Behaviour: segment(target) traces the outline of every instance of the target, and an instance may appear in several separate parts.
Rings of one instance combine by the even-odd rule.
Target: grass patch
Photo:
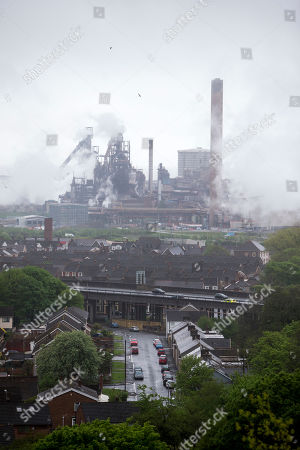
[[[119,401],[127,401],[128,393],[129,392],[119,389],[114,389],[104,388],[102,393],[109,396],[109,400],[110,402]]]
[[[121,361],[112,361],[112,367],[111,382],[114,383],[121,383],[125,381],[125,362]]]
[[[124,354],[124,349],[123,338],[121,336],[117,336],[118,338],[122,338],[120,339],[115,339],[116,337],[115,335],[114,340],[114,345],[113,352],[115,356],[123,356]]]

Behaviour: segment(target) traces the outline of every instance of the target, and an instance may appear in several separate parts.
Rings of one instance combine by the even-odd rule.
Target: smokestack
[[[44,240],[48,242],[51,242],[53,238],[53,219],[51,218],[45,218],[44,221]]]
[[[220,208],[222,194],[221,190],[222,170],[222,162],[223,118],[223,80],[218,78],[211,81],[211,134],[210,157],[210,198],[209,221],[209,226],[211,227],[215,225],[215,216],[216,210]]]
[[[148,184],[148,189],[150,193],[151,194],[152,194],[153,184],[153,139],[149,139],[149,165]]]

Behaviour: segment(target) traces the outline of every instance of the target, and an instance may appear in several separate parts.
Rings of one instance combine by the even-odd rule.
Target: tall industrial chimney
[[[212,227],[215,225],[215,212],[221,207],[222,191],[222,157],[223,135],[223,80],[218,78],[211,81],[211,133],[210,156],[210,197],[209,220],[209,226]]]
[[[45,218],[44,221],[44,240],[47,242],[51,242],[53,238],[53,219],[51,218]]]
[[[153,186],[153,139],[149,139],[149,165],[148,184],[148,189],[150,193],[151,194],[152,194]]]

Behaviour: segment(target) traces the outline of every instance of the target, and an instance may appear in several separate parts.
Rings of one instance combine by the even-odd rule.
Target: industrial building
[[[67,203],[52,203],[48,204],[49,215],[53,220],[55,227],[70,226],[82,226],[88,224],[88,205],[81,204]]]
[[[210,165],[210,152],[201,148],[185,150],[178,150],[178,177],[187,177],[198,174],[202,172],[208,172]]]

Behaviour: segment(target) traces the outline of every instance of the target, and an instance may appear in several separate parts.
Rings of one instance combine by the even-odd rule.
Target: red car
[[[167,359],[166,355],[161,355],[159,358],[159,364],[167,364]]]
[[[162,348],[158,350],[157,353],[158,356],[165,355],[165,350]]]
[[[138,346],[138,341],[134,339],[130,341],[130,345],[133,346]]]
[[[131,354],[139,354],[139,350],[137,346],[133,346],[131,349]]]

